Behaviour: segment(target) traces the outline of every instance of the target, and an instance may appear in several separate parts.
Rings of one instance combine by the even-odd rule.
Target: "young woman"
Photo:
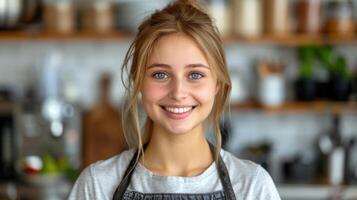
[[[219,121],[228,101],[231,87],[221,40],[217,30],[209,16],[193,1],[179,0],[152,15],[140,25],[137,35],[126,56],[122,70],[122,75],[127,74],[127,100],[124,107],[124,131],[128,144],[132,148],[108,160],[96,162],[84,170],[75,184],[68,199],[171,199],[241,199],[264,200],[279,200],[280,198],[272,180],[266,171],[260,166],[249,161],[238,159],[228,152],[221,149],[221,139],[219,127]],[[205,138],[205,133],[210,128],[214,129],[216,136],[215,146],[211,145]],[[144,109],[147,117],[142,129],[139,113],[140,104]]]

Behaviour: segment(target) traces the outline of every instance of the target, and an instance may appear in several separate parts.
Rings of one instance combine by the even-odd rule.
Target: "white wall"
[[[101,72],[110,72],[114,78],[114,86],[112,90],[112,101],[117,104],[122,96],[122,88],[120,82],[120,67],[129,43],[128,39],[123,41],[93,42],[76,41],[60,42],[0,42],[0,85],[11,85],[15,87],[18,93],[23,93],[26,86],[32,83],[37,83],[38,71],[49,52],[58,52],[64,58],[63,65],[62,77],[72,84],[77,95],[76,101],[88,109],[95,102],[97,94],[96,83]],[[240,112],[232,111],[232,124],[233,132],[228,146],[233,153],[237,153],[245,144],[253,144],[265,140],[271,141],[274,145],[273,153],[275,157],[287,157],[300,152],[311,150],[315,137],[320,133],[329,128],[331,120],[330,116],[316,114],[294,115],[272,115],[250,112]],[[231,70],[239,70],[249,83],[249,87],[253,87],[255,81],[253,73],[254,64],[257,58],[279,59],[287,65],[287,78],[290,85],[296,74],[297,63],[294,48],[254,45],[230,44],[226,46],[228,63]],[[345,135],[357,135],[357,114],[347,114],[343,116],[341,132]],[[350,66],[357,67],[357,48],[352,45],[339,49],[347,56]],[[252,94],[255,90],[250,90]]]

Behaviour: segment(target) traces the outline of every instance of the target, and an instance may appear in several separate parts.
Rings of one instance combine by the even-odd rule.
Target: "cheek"
[[[165,88],[154,83],[148,82],[144,82],[144,85],[141,91],[143,100],[143,102],[152,103],[154,103],[158,101],[163,98],[166,94],[166,90]]]
[[[216,88],[215,84],[207,84],[195,89],[194,95],[200,102],[205,103],[211,103],[213,104],[215,98],[216,92]]]

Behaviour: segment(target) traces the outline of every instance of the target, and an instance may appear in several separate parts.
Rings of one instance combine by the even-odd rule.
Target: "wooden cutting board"
[[[108,97],[109,91],[110,80],[107,75],[101,78],[101,94],[99,102],[89,111],[84,113],[82,118],[83,120],[83,159],[82,166],[83,168],[94,162],[98,160],[102,160],[107,159],[121,152],[127,148],[126,142],[123,134],[121,120],[121,114],[115,107],[111,105]]]

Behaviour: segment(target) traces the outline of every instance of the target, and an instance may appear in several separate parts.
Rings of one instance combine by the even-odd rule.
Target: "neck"
[[[144,158],[140,162],[147,168],[157,174],[167,176],[194,176],[200,174],[211,165],[214,160],[214,156],[211,151],[208,143],[205,137],[204,132],[202,127],[199,127],[192,131],[193,132],[177,135],[167,132],[154,125],[151,139],[145,151]]]

